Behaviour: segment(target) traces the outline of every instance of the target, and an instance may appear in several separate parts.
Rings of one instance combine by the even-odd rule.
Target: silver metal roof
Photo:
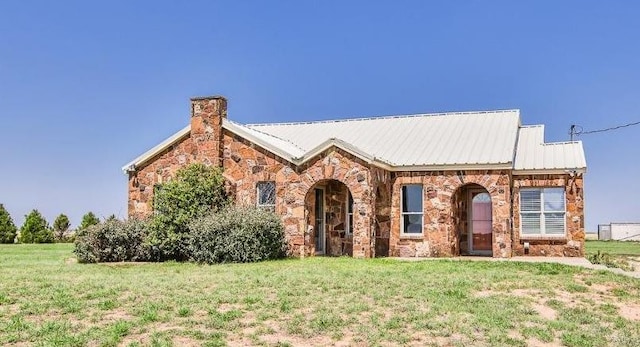
[[[548,143],[544,142],[544,125],[536,125],[534,126],[524,126],[520,128],[516,154],[514,165],[514,170],[521,171],[568,170],[575,171],[584,171],[586,168],[586,162],[583,147],[580,141]]]
[[[247,127],[287,141],[306,151],[313,149],[328,139],[338,139],[357,148],[375,158],[392,166],[444,167],[462,165],[498,165],[503,164],[511,167],[520,119],[518,110],[431,114],[353,119],[315,122],[247,125]]]
[[[519,110],[501,110],[497,111],[463,112],[380,117],[310,122],[258,124],[244,125],[223,119],[223,128],[256,144],[297,165],[302,164],[328,148],[338,147],[372,164],[394,171],[419,170],[479,169],[501,168],[518,170],[522,172],[565,169],[583,170],[586,166],[581,142],[557,143],[544,144],[544,128],[540,126],[521,127]],[[188,134],[191,130],[188,126],[123,167],[123,171],[128,172],[134,170]]]

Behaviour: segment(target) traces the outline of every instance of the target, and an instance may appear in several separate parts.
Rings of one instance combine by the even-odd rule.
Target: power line
[[[640,125],[640,121],[636,122],[634,122],[621,125],[607,128],[588,131],[583,131],[583,128],[580,126],[575,124],[571,125],[569,134],[570,134],[572,142],[574,137],[574,136],[604,132],[616,130],[623,128],[632,126],[636,125]]]

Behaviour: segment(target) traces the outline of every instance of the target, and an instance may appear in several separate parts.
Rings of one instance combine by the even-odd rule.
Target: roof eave
[[[137,167],[138,167],[145,163],[160,153],[186,136],[190,133],[190,125],[189,125],[174,134],[149,150],[133,160],[122,167],[123,172],[127,174],[130,172],[136,171]]]
[[[586,166],[581,168],[565,168],[543,169],[513,169],[513,175],[525,175],[546,174],[566,174],[577,173],[582,174],[586,173]]]
[[[471,170],[512,170],[513,166],[511,162],[507,163],[487,164],[453,164],[431,165],[414,165],[392,166],[390,170],[395,172],[402,171],[440,171]]]
[[[240,126],[232,122],[223,122],[223,128],[250,141],[290,162],[295,162],[295,158],[294,155],[283,150],[266,142],[246,131]]]

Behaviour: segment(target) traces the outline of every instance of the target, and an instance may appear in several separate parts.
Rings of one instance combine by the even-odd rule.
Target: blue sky
[[[521,108],[523,124],[546,124],[546,141],[567,141],[570,124],[579,124],[587,131],[640,120],[640,4],[629,1],[305,1],[41,1],[0,1],[0,199],[18,224],[33,207],[39,209],[51,222],[59,212],[68,214],[75,226],[89,209],[100,216],[126,216],[126,177],[120,170],[121,166],[187,124],[189,115],[189,96],[221,94],[229,98],[229,119],[245,123],[274,122],[430,112]],[[612,132],[582,136],[588,161],[586,180],[587,229],[595,230],[597,224],[613,221],[640,221],[640,185],[637,181],[640,159],[640,125]]]

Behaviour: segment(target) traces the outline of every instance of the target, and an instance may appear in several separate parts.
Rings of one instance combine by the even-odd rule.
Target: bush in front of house
[[[129,261],[144,261],[149,260],[149,249],[143,244],[147,235],[148,223],[144,221],[133,219],[123,221],[115,219],[110,219],[101,223],[89,226],[76,236],[74,253],[80,263],[112,262]]]
[[[286,245],[283,225],[280,219],[275,213],[258,208],[248,207],[239,207],[231,206],[207,216],[202,217],[189,224],[190,235],[187,247],[187,251],[191,259],[196,262],[209,264],[231,262],[253,262],[284,257],[286,253]]]
[[[53,232],[45,218],[40,213],[38,210],[34,209],[27,216],[26,214],[24,223],[20,229],[19,242],[24,243],[54,243],[54,236]]]
[[[179,170],[176,174],[175,178],[161,185],[157,185],[154,189],[153,207],[154,211],[150,224],[149,236],[147,242],[152,252],[152,258],[157,261],[170,260],[187,260],[189,256],[186,250],[186,246],[189,235],[188,223],[198,218],[216,211],[229,204],[224,189],[224,179],[220,168],[195,163]]]
[[[0,243],[6,244],[10,244],[14,243],[17,233],[17,229],[8,211],[4,208],[3,204],[0,204]]]

